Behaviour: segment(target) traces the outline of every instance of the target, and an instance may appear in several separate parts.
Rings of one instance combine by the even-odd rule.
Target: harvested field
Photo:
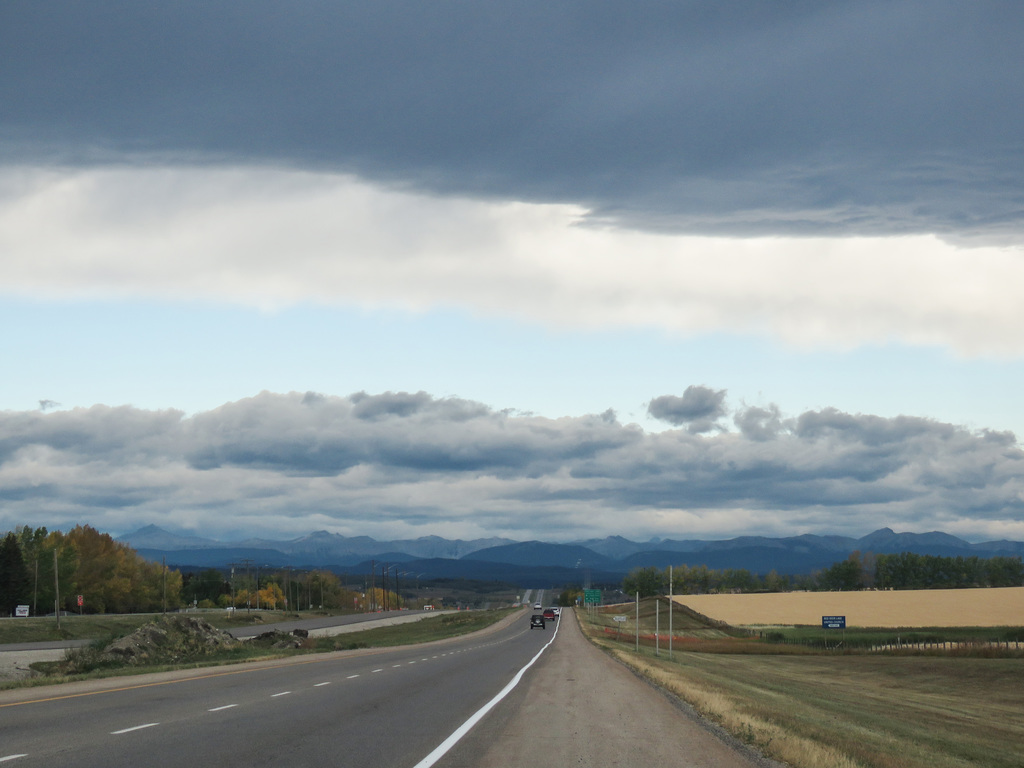
[[[987,627],[1024,625],[1024,587],[978,589],[836,592],[808,592],[748,594],[689,595],[675,596],[675,601],[711,618],[737,626],[750,625],[820,625],[822,615],[845,615],[848,627]]]

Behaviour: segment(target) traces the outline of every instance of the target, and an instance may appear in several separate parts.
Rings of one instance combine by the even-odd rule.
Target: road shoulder
[[[436,765],[440,768],[509,768],[522,765],[559,767],[579,764],[594,768],[633,765],[666,765],[709,768],[763,768],[781,765],[763,758],[730,737],[724,737],[685,704],[643,678],[590,643],[581,632],[575,614],[563,610],[559,637],[512,694]]]

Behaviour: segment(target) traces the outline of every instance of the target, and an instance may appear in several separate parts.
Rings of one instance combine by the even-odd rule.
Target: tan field
[[[736,625],[820,625],[822,616],[845,615],[848,627],[879,627],[1024,626],[1024,587],[1006,588],[904,591],[806,592],[756,594],[676,595],[675,601],[711,618]]]

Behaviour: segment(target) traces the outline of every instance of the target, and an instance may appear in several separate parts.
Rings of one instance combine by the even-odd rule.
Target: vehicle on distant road
[[[537,610],[538,610],[542,608],[542,606],[540,602],[535,602],[533,608]]]
[[[538,614],[534,614],[531,616],[530,627],[531,630],[535,628],[545,629],[546,627],[545,619],[542,615]]]
[[[544,610],[542,616],[545,621],[555,621],[557,617],[553,609],[548,608]]]

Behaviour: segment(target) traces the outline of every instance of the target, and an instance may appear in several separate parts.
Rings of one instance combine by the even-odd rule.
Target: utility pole
[[[55,592],[55,611],[58,632],[60,629],[60,607],[59,584],[57,549],[55,546],[54,551],[54,570]]]
[[[376,609],[375,582],[375,560],[371,560],[370,592],[370,596],[369,603],[372,612]]]
[[[167,597],[166,593],[167,581],[167,573],[166,558],[165,555],[162,559],[163,571],[162,585],[163,609],[162,611],[165,615],[167,611]]]
[[[636,617],[635,640],[635,651],[638,652],[639,650],[639,632],[640,610],[640,600],[639,591],[636,594]]]
[[[246,567],[247,601],[246,599],[247,609],[247,613],[249,613],[251,608],[251,584],[249,580],[250,578],[250,566],[254,561],[249,558],[242,558],[240,563]]]
[[[673,568],[670,564],[669,569],[669,637],[668,656],[670,661],[672,659],[673,641],[672,635],[673,619],[672,620],[674,603],[673,598]]]

